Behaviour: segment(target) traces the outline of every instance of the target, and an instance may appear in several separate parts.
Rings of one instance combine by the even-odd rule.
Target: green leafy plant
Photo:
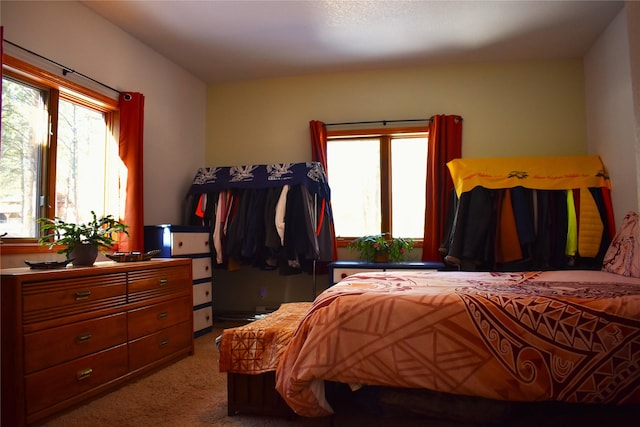
[[[348,248],[359,252],[362,259],[371,262],[375,260],[377,255],[387,253],[389,261],[394,262],[400,261],[404,259],[404,255],[413,249],[413,240],[409,238],[395,237],[397,238],[389,238],[387,233],[363,236],[349,242]]]
[[[53,219],[47,218],[39,218],[40,228],[42,235],[38,242],[43,245],[48,245],[50,249],[57,245],[63,245],[56,253],[63,254],[69,259],[69,255],[77,245],[93,245],[105,253],[105,248],[111,248],[116,242],[116,233],[123,233],[129,235],[128,231],[126,230],[129,226],[115,219],[111,214],[98,219],[94,211],[91,211],[92,216],[92,220],[86,223],[78,224],[64,221],[57,216]]]

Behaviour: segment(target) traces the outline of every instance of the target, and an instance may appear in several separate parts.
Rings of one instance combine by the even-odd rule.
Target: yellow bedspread
[[[258,374],[275,370],[280,357],[301,320],[311,306],[311,302],[283,303],[278,310],[258,320],[243,326],[223,330],[219,351],[219,372],[230,372],[242,374]]]
[[[417,388],[510,401],[542,401],[640,403],[640,281],[600,271],[523,273],[412,272],[359,273],[322,292],[305,316],[282,356],[276,372],[277,390],[296,413],[305,416],[331,415],[332,409],[324,397],[324,379],[353,385],[372,385]]]

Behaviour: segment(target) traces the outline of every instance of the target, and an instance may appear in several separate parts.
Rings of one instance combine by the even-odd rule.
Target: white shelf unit
[[[192,262],[193,296],[193,333],[197,337],[212,331],[213,323],[213,302],[212,293],[213,289],[212,266],[212,255],[210,243],[210,235],[208,227],[179,225],[164,224],[160,225],[145,226],[145,251],[160,250],[158,257],[169,258],[190,258]]]

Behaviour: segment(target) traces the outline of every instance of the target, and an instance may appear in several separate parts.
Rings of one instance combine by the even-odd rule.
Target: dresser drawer
[[[211,293],[212,286],[212,282],[207,282],[203,283],[200,283],[193,286],[193,306],[196,306],[212,302],[212,291]]]
[[[137,302],[143,300],[186,290],[190,287],[192,283],[189,270],[182,268],[173,267],[169,268],[161,268],[146,270],[136,271],[129,273],[129,282],[128,286],[129,296],[129,302]]]
[[[184,322],[178,324],[130,342],[130,369],[135,370],[155,361],[184,349],[190,349],[192,339],[191,322]]]
[[[127,345],[119,346],[69,362],[25,376],[27,414],[31,414],[59,402],[103,384],[125,374],[128,368],[128,356]]]
[[[23,323],[25,324],[102,309],[110,309],[126,303],[127,276],[125,272],[117,274],[109,274],[93,277],[73,278],[25,283],[22,290],[23,312]]]
[[[193,311],[193,333],[201,330],[213,326],[212,306],[208,306],[197,310]]]
[[[171,256],[191,255],[198,254],[205,254],[210,252],[209,241],[209,233],[201,232],[192,233],[186,232],[171,232]]]
[[[192,319],[192,294],[178,299],[152,305],[142,308],[134,310],[128,312],[128,329],[129,339],[135,339],[160,330]]]
[[[126,326],[127,318],[125,313],[120,313],[115,315],[103,317],[28,334],[24,338],[25,372],[30,373],[42,369],[127,342]]]
[[[211,263],[211,257],[202,257],[198,258],[192,258],[192,272],[193,280],[206,279],[211,278],[212,274]]]

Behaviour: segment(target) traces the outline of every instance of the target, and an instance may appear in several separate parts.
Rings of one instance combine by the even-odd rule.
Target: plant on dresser
[[[116,234],[121,233],[129,235],[127,230],[128,226],[109,215],[98,218],[95,212],[91,210],[92,220],[86,223],[77,224],[65,221],[58,217],[52,218],[38,218],[42,235],[38,242],[43,245],[48,245],[50,249],[57,245],[61,245],[57,252],[66,256],[66,260],[77,266],[91,266],[95,261],[99,250],[112,247],[116,242]]]
[[[158,369],[189,354],[193,354],[191,259],[158,259],[141,262],[122,263],[100,262],[89,268],[66,268],[51,270],[31,270],[27,268],[1,269],[0,273],[2,309],[1,318],[2,353],[1,358],[2,381],[1,426],[17,427],[41,422],[61,411],[94,397],[152,370]]]

